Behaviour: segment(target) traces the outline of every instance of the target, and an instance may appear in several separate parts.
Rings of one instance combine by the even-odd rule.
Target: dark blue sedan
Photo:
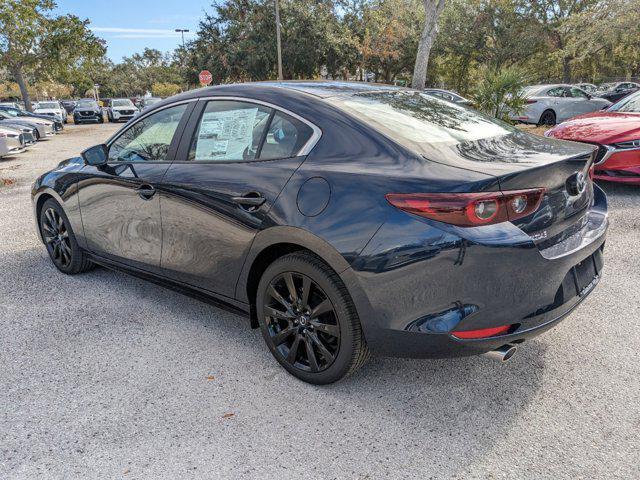
[[[191,91],[155,104],[104,143],[64,162],[35,181],[32,193],[39,233],[55,266],[65,274],[78,274],[98,265],[120,269],[247,315],[252,326],[261,329],[268,348],[285,369],[304,381],[320,384],[333,382],[358,369],[371,354],[417,357],[447,357],[487,353],[502,360],[510,358],[516,346],[556,325],[592,291],[602,275],[604,242],[608,225],[606,195],[589,179],[596,147],[533,136],[460,105],[412,90],[371,84],[285,82],[229,85]]]

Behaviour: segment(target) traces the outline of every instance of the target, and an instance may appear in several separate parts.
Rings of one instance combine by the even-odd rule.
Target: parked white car
[[[67,123],[67,115],[66,111],[58,101],[43,101],[37,103],[34,109],[34,113],[40,115],[45,115],[50,116],[64,123]]]
[[[122,98],[118,99],[111,99],[107,108],[107,116],[109,122],[127,121],[131,119],[139,113],[138,109],[129,98]]]
[[[543,125],[554,125],[576,116],[604,109],[612,104],[608,100],[593,96],[578,87],[564,84],[554,85],[537,85],[525,87],[524,92],[527,103],[523,112],[519,114],[511,113],[510,118],[519,122]]]

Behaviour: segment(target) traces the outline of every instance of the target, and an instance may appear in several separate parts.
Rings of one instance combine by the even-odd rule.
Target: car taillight
[[[451,333],[451,335],[457,338],[462,339],[475,339],[486,338],[501,335],[508,333],[511,329],[513,325],[505,325],[503,326],[495,327],[475,330],[461,331],[456,331]]]
[[[537,103],[537,100],[529,99],[527,99],[526,102],[528,104],[532,104]]]
[[[387,194],[385,197],[390,204],[406,212],[453,225],[464,227],[480,226],[516,220],[535,212],[539,207],[545,192],[544,187],[525,190],[498,192],[468,193],[425,193],[403,194]]]

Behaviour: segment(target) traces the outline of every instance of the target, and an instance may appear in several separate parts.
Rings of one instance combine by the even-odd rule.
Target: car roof
[[[299,92],[308,94],[320,98],[326,98],[338,96],[351,96],[358,93],[380,91],[394,91],[411,90],[406,88],[374,83],[356,82],[318,81],[312,80],[310,81],[272,81],[254,82],[220,85],[193,90],[180,94],[175,97],[168,97],[171,99],[197,98],[202,97],[219,95],[225,92],[263,92],[277,89],[280,93],[287,92]]]

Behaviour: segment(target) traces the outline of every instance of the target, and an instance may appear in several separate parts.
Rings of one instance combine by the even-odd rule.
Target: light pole
[[[182,42],[183,50],[185,47],[184,33],[187,33],[191,30],[187,29],[175,29],[175,32],[180,33],[181,33],[182,38]]]
[[[279,10],[279,0],[275,0],[276,29],[277,45],[278,72],[278,80],[283,80],[282,63],[281,40],[281,30]]]

